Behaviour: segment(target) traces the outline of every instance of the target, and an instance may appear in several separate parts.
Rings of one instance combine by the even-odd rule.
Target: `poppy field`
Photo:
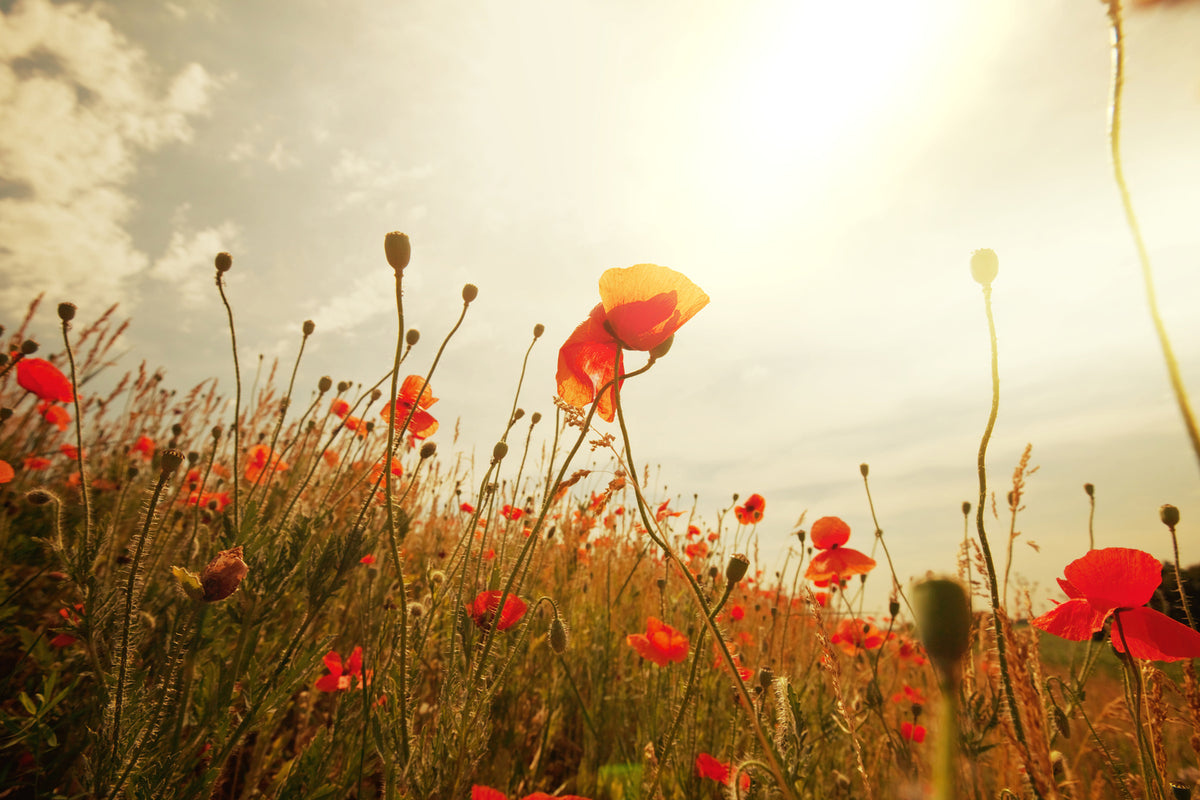
[[[387,234],[383,254],[395,277],[398,327],[393,364],[375,385],[264,383],[251,395],[218,395],[213,381],[176,395],[145,369],[122,376],[104,396],[86,391],[80,378],[100,372],[124,329],[110,311],[82,326],[71,303],[58,305],[61,347],[26,321],[10,336],[0,389],[5,682],[1,784],[19,797],[307,797],[470,798],[1189,797],[1200,747],[1200,632],[1160,611],[1164,566],[1147,552],[1126,548],[1085,549],[1063,569],[1061,602],[1038,617],[997,573],[980,505],[963,504],[964,525],[978,524],[959,554],[960,574],[903,586],[893,572],[882,532],[854,531],[834,512],[797,524],[795,558],[775,570],[750,558],[756,527],[769,512],[767,498],[755,493],[711,518],[650,494],[624,419],[620,389],[627,380],[644,380],[710,298],[681,272],[648,263],[602,273],[599,301],[559,348],[554,419],[522,411],[520,384],[487,464],[476,466],[439,450],[436,384],[445,339],[422,372],[408,372],[421,338],[403,323],[402,285],[412,249],[406,234]],[[984,249],[970,257],[970,272],[989,298],[999,259]],[[223,280],[234,259],[221,252],[213,272],[236,339],[235,316]],[[868,580],[890,587],[886,615],[863,607]],[[537,425],[552,425],[551,446],[531,451]],[[1161,518],[1173,534],[1179,511],[1165,505]],[[461,323],[478,291],[463,287]],[[305,322],[296,363],[316,326]],[[1016,513],[1022,472],[1008,498]],[[862,552],[875,539],[883,560]]]

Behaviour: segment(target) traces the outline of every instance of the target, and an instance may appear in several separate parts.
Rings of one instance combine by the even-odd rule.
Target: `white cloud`
[[[320,308],[311,316],[318,330],[329,333],[348,330],[355,328],[368,319],[391,310],[394,302],[394,294],[387,278],[383,273],[371,273],[359,277],[353,283],[347,293],[336,297],[322,299]]]
[[[347,149],[342,149],[332,169],[332,176],[335,182],[348,188],[340,203],[340,208],[344,209],[378,201],[390,194],[401,184],[423,180],[435,174],[433,164],[424,164],[404,169],[393,162],[377,161]]]
[[[125,227],[134,205],[123,189],[136,170],[138,154],[174,141],[186,141],[191,135],[189,118],[207,110],[215,82],[200,64],[189,65],[163,88],[145,54],[101,17],[97,8],[74,4],[54,5],[44,0],[23,0],[12,7],[0,25],[0,188],[0,271],[7,277],[0,292],[0,310],[20,309],[40,290],[81,304],[126,299],[127,279],[147,268],[150,260],[136,248]]]
[[[244,131],[241,137],[228,154],[229,160],[234,162],[263,161],[275,169],[281,171],[300,166],[302,162],[282,139],[276,139],[268,145],[263,145],[264,129],[261,124],[255,124]]]
[[[187,207],[176,213],[176,227],[164,252],[152,265],[150,273],[154,278],[171,283],[184,305],[194,307],[200,304],[208,291],[213,279],[213,260],[216,254],[223,251],[236,250],[241,230],[232,222],[227,220],[216,226],[189,232],[186,221]]]

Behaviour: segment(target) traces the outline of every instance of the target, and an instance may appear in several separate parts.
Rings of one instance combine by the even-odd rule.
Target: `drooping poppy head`
[[[434,434],[439,426],[438,421],[425,410],[437,402],[439,398],[433,396],[431,389],[421,375],[409,375],[403,381],[395,402],[395,417],[397,429],[401,427],[412,410],[412,417],[407,432],[416,439],[423,439]],[[390,407],[385,404],[380,413],[384,420],[389,419]]]
[[[42,400],[52,402],[72,402],[74,398],[73,388],[70,380],[53,364],[43,359],[26,357],[20,360],[16,366],[18,385],[36,395]]]
[[[688,637],[657,619],[650,616],[647,621],[647,629],[645,634],[637,633],[627,635],[627,643],[643,657],[663,668],[670,662],[682,662],[686,659],[689,648]]]
[[[762,520],[765,507],[765,499],[757,493],[750,496],[744,505],[735,507],[735,515],[739,523],[746,525],[755,524]]]
[[[471,603],[466,605],[466,609],[477,627],[485,630],[489,629],[493,621],[497,616],[496,610],[500,609],[496,625],[498,630],[506,630],[518,622],[527,610],[527,606],[525,602],[515,595],[510,594],[505,600],[503,609],[500,608],[500,599],[503,594],[501,590],[482,591]]]
[[[927,732],[925,727],[921,725],[905,721],[901,726],[901,734],[903,738],[908,739],[918,744],[923,743]]]
[[[672,269],[652,264],[639,264],[631,267],[609,269],[602,274],[599,283],[601,301],[607,322],[617,340],[627,349],[649,351],[662,344],[709,302],[708,296],[686,276]]]

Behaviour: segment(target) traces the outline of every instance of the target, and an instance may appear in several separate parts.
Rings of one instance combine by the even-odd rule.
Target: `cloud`
[[[191,63],[169,81],[161,79],[143,52],[101,17],[98,8],[74,4],[54,5],[44,0],[22,0],[3,16],[0,34],[0,271],[7,277],[0,293],[0,312],[22,308],[37,291],[87,304],[127,299],[128,279],[148,268],[149,258],[137,249],[125,226],[135,205],[124,189],[136,171],[138,155],[172,142],[188,141],[192,134],[190,118],[207,111],[216,82],[202,66]]]
[[[264,128],[262,124],[256,123],[245,130],[240,138],[233,146],[228,155],[229,160],[236,163],[260,161],[264,162],[281,172],[288,169],[300,166],[302,162],[282,139],[276,139],[265,147],[261,141],[264,137]]]
[[[345,294],[322,300],[320,308],[311,316],[319,331],[328,333],[351,330],[357,327],[365,321],[394,308],[394,293],[390,291],[389,282],[383,274],[370,273],[356,279]]]
[[[340,208],[345,209],[379,201],[392,193],[394,189],[402,184],[423,180],[435,174],[433,164],[424,164],[404,169],[393,162],[377,161],[347,149],[342,149],[332,169],[332,177],[335,182],[349,188],[340,203]]]
[[[177,296],[185,306],[194,307],[199,306],[208,292],[213,279],[213,260],[216,254],[223,251],[237,250],[241,230],[231,221],[224,221],[219,225],[189,232],[186,219],[188,209],[185,205],[175,214],[175,229],[162,256],[155,261],[150,269],[150,276],[172,284]]]

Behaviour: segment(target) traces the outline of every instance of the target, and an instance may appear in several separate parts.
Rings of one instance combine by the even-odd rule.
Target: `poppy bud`
[[[243,549],[240,545],[228,550],[221,551],[205,568],[200,578],[203,590],[203,599],[208,602],[215,602],[226,599],[234,593],[248,573],[248,567],[243,560]]]
[[[759,672],[758,675],[759,684],[763,691],[769,690],[775,678],[773,671],[770,667],[762,667]]]
[[[20,348],[21,355],[31,355],[38,350],[39,346],[35,341],[26,339],[22,342]]]
[[[861,463],[860,466],[860,472],[863,478],[868,477],[869,469],[869,465],[866,463]]]
[[[1094,497],[1095,486],[1091,483],[1085,483],[1083,486],[1085,493],[1090,497]]]
[[[211,435],[214,441],[219,440],[222,434],[222,427],[219,425],[217,425],[212,428]]]
[[[803,529],[799,529],[801,530],[796,531],[796,535],[802,546],[806,539],[806,531]]]
[[[385,234],[385,255],[389,264],[398,274],[409,264],[411,254],[411,244],[407,234],[396,231]]]
[[[899,614],[900,608],[900,602],[894,597],[889,600],[889,604],[888,608],[890,616],[894,618]]]
[[[474,301],[478,295],[478,287],[469,283],[464,285],[462,292],[462,298],[464,302],[468,304]]]
[[[540,338],[544,333],[545,328],[543,324],[539,323],[535,325],[533,331],[533,335],[535,339]]]
[[[48,490],[40,489],[34,489],[28,492],[25,497],[26,501],[33,505],[37,506],[44,505],[52,501],[54,497]]]
[[[187,459],[189,466],[193,466],[199,461],[200,457],[200,453],[196,451],[189,451],[187,455]]]
[[[1066,738],[1070,738],[1070,731],[1069,720],[1065,712],[1055,704],[1053,707],[1053,721],[1056,728],[1061,735]]]
[[[744,578],[750,565],[748,558],[743,554],[735,553],[728,561],[725,573],[728,584],[736,584]]]
[[[531,426],[539,423],[542,417],[541,412],[534,412],[531,416],[531,423],[530,421]]]
[[[558,655],[562,655],[566,651],[568,644],[568,630],[566,626],[557,615],[552,619],[549,631],[549,642],[552,650]]]
[[[224,273],[230,270],[232,265],[232,257],[230,253],[226,252],[219,252],[215,258],[215,267],[218,273]]]
[[[493,459],[496,461],[500,461],[507,455],[508,447],[505,442],[501,441],[502,442],[497,442],[493,449]]]
[[[998,256],[992,249],[981,249],[973,252],[970,264],[972,276],[980,285],[989,286],[994,280],[998,273]]]
[[[175,472],[182,464],[185,459],[184,455],[181,451],[174,449],[169,449],[162,452],[160,464],[160,470],[163,475],[169,475]]]
[[[318,382],[318,389],[322,394],[328,392],[332,387],[332,380],[330,376],[322,376]]]
[[[668,337],[668,338],[658,345],[650,350],[650,358],[657,359],[664,357],[670,351],[674,338],[674,334]]]
[[[373,389],[371,395],[371,402],[373,403],[379,400],[383,393],[378,389]]]
[[[966,591],[958,581],[951,579],[930,579],[917,584],[913,590],[913,607],[917,629],[926,652],[943,673],[953,674],[960,660],[969,649],[971,632],[971,610]]]
[[[1161,521],[1169,528],[1174,529],[1180,520],[1180,515],[1179,510],[1174,506],[1167,503],[1160,507],[1159,513]]]
[[[972,507],[970,502],[964,501],[962,504],[962,512],[964,516],[969,515]]]
[[[74,303],[66,302],[58,304],[58,315],[61,321],[65,322],[69,322],[75,317],[77,308]]]
[[[337,387],[337,391],[339,395],[347,391],[350,387],[351,383],[343,380],[338,382]]]
[[[315,330],[315,325],[314,321],[310,320],[305,320],[302,326],[302,331],[304,336],[309,336],[313,334]]]
[[[432,442],[424,442],[421,447],[419,453],[421,459],[427,459],[431,457],[436,453],[437,447],[436,443]]]
[[[525,414],[525,410],[521,408],[517,408],[513,415],[513,422],[515,422],[522,418]]]
[[[421,602],[413,601],[407,605],[407,610],[410,617],[414,619],[419,619],[426,611],[425,607]]]

